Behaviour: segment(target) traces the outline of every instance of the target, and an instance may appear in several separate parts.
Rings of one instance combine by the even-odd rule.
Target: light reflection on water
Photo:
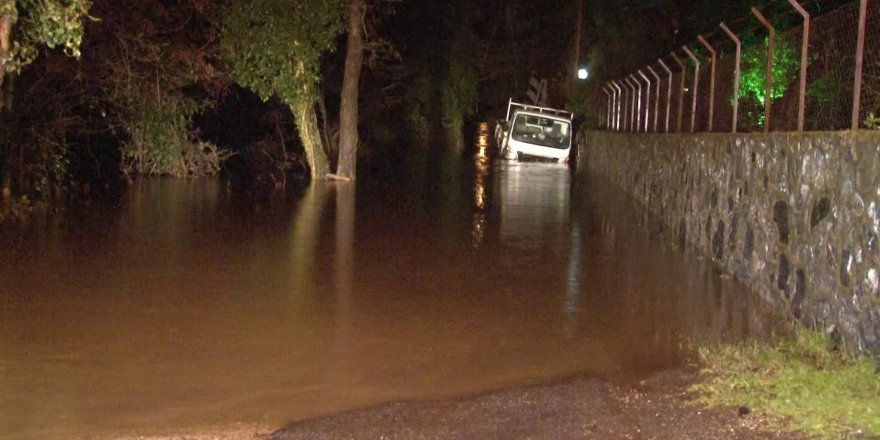
[[[766,316],[755,311],[741,285],[718,277],[703,261],[658,245],[631,220],[632,214],[617,192],[589,180],[575,184],[566,165],[489,161],[479,146],[472,164],[447,162],[452,170],[465,169],[468,173],[438,172],[429,197],[408,185],[375,185],[366,174],[357,185],[320,183],[266,206],[253,206],[214,181],[142,180],[118,206],[89,208],[21,236],[0,235],[0,319],[0,438],[60,438],[125,429],[145,433],[221,423],[262,422],[275,426],[294,420],[390,401],[468,395],[495,388],[540,382],[580,373],[626,381],[682,362],[681,339],[696,335],[742,335],[766,331]]]
[[[474,249],[479,248],[484,239],[486,223],[486,209],[487,185],[490,171],[489,156],[489,123],[483,122],[478,125],[478,129],[476,145],[477,149],[473,159],[475,179],[474,188],[474,204],[475,210],[472,221],[473,235],[472,242]]]

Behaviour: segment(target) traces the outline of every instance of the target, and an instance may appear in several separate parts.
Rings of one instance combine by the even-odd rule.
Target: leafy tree
[[[747,115],[751,121],[761,127],[765,124],[763,109],[766,97],[766,70],[769,45],[769,39],[765,38],[760,43],[747,45],[742,54],[742,71],[740,85],[739,96],[744,99],[743,113]],[[788,88],[797,78],[800,60],[798,55],[786,39],[778,39],[775,43],[771,72],[771,78],[772,88],[770,92],[771,101],[782,98]]]
[[[0,0],[0,87],[6,74],[18,74],[22,68],[36,59],[39,47],[44,45],[52,48],[63,47],[67,54],[78,58],[83,37],[83,20],[91,5],[90,0]],[[4,105],[2,89],[0,90],[0,107]]]
[[[183,176],[211,174],[217,171],[224,156],[215,146],[200,139],[192,126],[192,118],[199,111],[212,105],[216,96],[222,94],[226,81],[219,68],[219,46],[216,42],[216,30],[207,19],[211,11],[206,0],[191,0],[179,2],[164,2],[157,0],[144,0],[122,3],[115,0],[94,0],[92,13],[101,20],[89,24],[81,65],[88,75],[77,75],[77,80],[86,91],[83,95],[85,109],[100,108],[105,114],[88,119],[111,130],[119,142],[122,171],[142,174]]]
[[[441,87],[440,101],[444,127],[446,131],[447,142],[458,151],[464,151],[464,118],[473,115],[476,111],[479,98],[477,66],[477,60],[470,48],[474,47],[476,39],[468,22],[463,20],[463,24],[456,27],[453,31],[449,44],[445,49],[444,63],[441,67],[439,87]]]
[[[244,0],[225,3],[221,21],[221,44],[222,56],[234,80],[266,100],[275,95],[289,106],[295,117],[300,138],[304,147],[312,178],[321,178],[330,171],[327,156],[318,127],[315,105],[319,95],[320,61],[323,54],[334,49],[337,37],[344,29],[346,13],[345,3],[339,0]]]
[[[754,98],[763,106],[766,93],[766,69],[769,41],[766,37],[761,44],[748,45],[742,54],[742,73],[739,94],[740,98]],[[781,98],[792,81],[796,79],[800,60],[797,53],[785,39],[776,40],[773,56],[771,75],[772,88],[771,93],[772,100]]]
[[[417,133],[423,136],[440,135],[445,136],[446,144],[456,150],[464,149],[464,119],[476,112],[479,99],[479,67],[483,45],[476,30],[478,20],[484,16],[485,5],[459,0],[444,2],[425,0],[412,0],[401,7],[402,19],[395,28],[398,40],[394,45],[404,49],[403,57],[407,62],[403,74],[408,76],[406,103],[408,119],[412,122],[411,133]],[[412,139],[423,144],[429,139]]]
[[[0,0],[0,109],[9,108],[4,90],[10,89],[9,84],[3,87],[6,77],[19,74],[23,67],[33,62],[37,57],[41,45],[53,48],[62,47],[67,54],[78,58],[83,37],[83,20],[91,5],[90,0]],[[46,182],[51,180],[49,176],[57,177],[59,169],[66,168],[66,163],[60,152],[50,149],[41,149],[40,157],[44,159],[41,163],[42,177],[37,181]],[[10,144],[0,145],[0,193],[4,199],[11,194],[11,173],[9,167]],[[23,177],[23,164],[19,164],[19,177]],[[9,127],[14,130],[22,127]]]

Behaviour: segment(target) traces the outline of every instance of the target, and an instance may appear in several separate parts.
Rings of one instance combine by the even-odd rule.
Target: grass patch
[[[875,360],[865,357],[853,357],[836,350],[822,333],[799,328],[789,337],[778,337],[771,341],[700,349],[700,357],[704,365],[700,382],[692,387],[699,395],[698,402],[710,405],[746,405],[753,411],[767,418],[772,428],[802,431],[810,437],[821,438],[880,438],[880,374]]]

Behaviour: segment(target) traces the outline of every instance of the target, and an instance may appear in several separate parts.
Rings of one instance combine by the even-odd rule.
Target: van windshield
[[[570,144],[570,140],[571,126],[569,122],[560,120],[533,115],[527,115],[521,114],[516,116],[512,130],[512,138],[518,141],[536,145],[562,149],[568,148]]]

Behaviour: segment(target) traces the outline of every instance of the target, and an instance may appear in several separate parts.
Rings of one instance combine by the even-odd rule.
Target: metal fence
[[[830,130],[865,128],[880,128],[880,1],[859,0],[814,18],[794,0],[788,0],[802,25],[777,33],[772,22],[765,17],[758,8],[752,8],[753,19],[760,23],[760,32],[735,30],[721,22],[717,31],[652,62],[630,74],[604,83],[596,96],[599,126],[611,130],[637,132],[728,132]],[[772,52],[773,64],[766,62]]]

